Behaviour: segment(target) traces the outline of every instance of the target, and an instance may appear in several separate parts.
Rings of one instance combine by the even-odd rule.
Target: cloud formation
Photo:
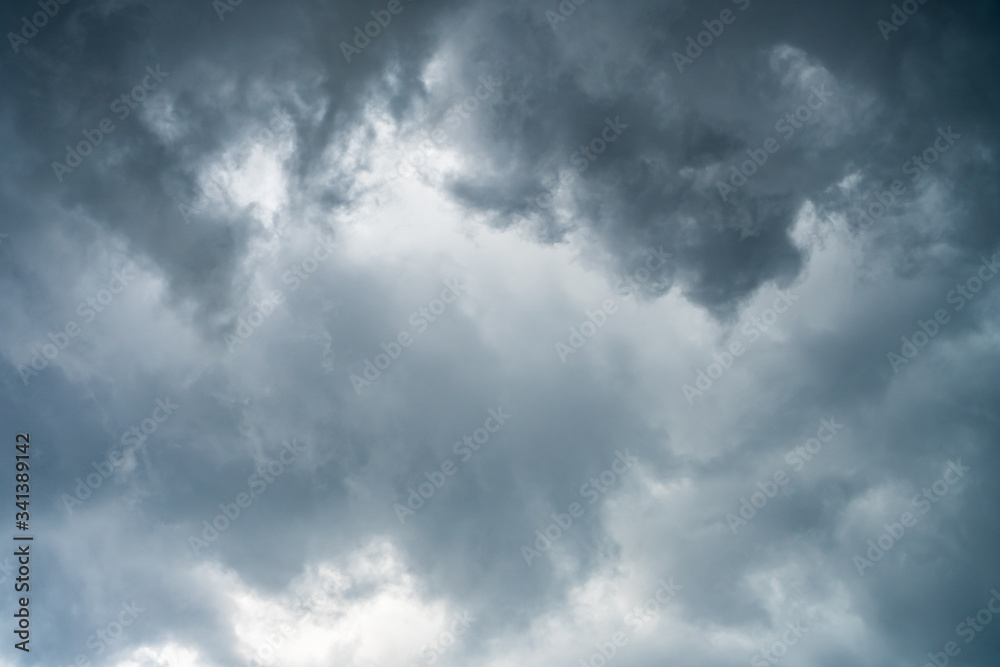
[[[227,665],[655,665],[671,659],[699,665],[994,665],[999,648],[989,607],[1000,581],[996,560],[997,308],[997,9],[994,3],[716,0],[712,2],[473,2],[295,3],[18,0],[0,10],[9,48],[3,57],[0,255],[4,420],[10,433],[32,433],[32,651],[4,650],[0,665],[218,666]]]

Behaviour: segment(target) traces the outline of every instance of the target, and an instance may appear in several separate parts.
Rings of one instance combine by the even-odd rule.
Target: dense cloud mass
[[[15,434],[30,433],[30,530],[9,527],[11,537],[31,534],[30,590],[17,589],[18,556],[0,557],[6,635],[0,666],[142,667],[515,665],[896,667],[995,666],[1000,658],[998,424],[998,196],[1000,7],[994,2],[815,0],[449,2],[445,1],[14,0],[0,8],[6,38],[0,118],[0,291],[5,490],[15,496]],[[30,597],[30,644],[16,634],[22,595]]]

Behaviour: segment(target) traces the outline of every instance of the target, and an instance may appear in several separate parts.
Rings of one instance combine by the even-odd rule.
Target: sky
[[[0,10],[6,42],[0,49],[0,420],[9,450],[0,459],[9,504],[0,576],[5,622],[0,667],[267,667],[586,666],[994,667],[1000,660],[1000,484],[1000,338],[998,153],[1000,6],[987,0],[916,0],[504,1],[10,0]]]

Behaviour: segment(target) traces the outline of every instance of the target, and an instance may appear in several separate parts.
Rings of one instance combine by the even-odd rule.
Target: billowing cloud
[[[31,653],[9,646],[0,664],[207,667],[237,665],[652,665],[679,659],[694,665],[992,665],[999,646],[993,624],[1000,580],[995,558],[997,341],[996,9],[992,3],[759,2],[420,2],[265,4],[226,0],[62,2],[10,2],[0,13],[9,31],[0,131],[4,146],[0,251],[4,417],[10,435],[30,432]],[[6,608],[18,609],[16,558],[0,562]]]

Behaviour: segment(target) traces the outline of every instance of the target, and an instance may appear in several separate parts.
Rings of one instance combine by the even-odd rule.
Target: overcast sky
[[[4,623],[0,667],[280,667],[787,665],[806,667],[992,667],[1000,663],[999,456],[1000,340],[998,149],[1000,6],[988,0],[503,1],[15,0],[3,4],[0,109],[0,412],[9,449],[1,458],[6,492],[14,496],[14,435],[30,432],[31,652],[15,649],[16,557],[0,559]],[[5,532],[16,535],[12,498]]]

